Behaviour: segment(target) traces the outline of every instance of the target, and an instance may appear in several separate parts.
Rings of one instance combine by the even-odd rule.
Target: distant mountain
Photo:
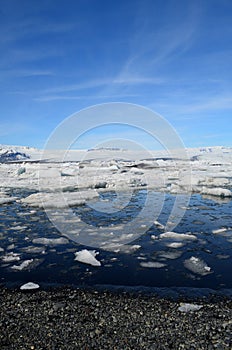
[[[16,150],[3,148],[0,147],[0,162],[3,163],[15,161],[25,160],[30,158],[30,156],[23,152],[20,152]]]

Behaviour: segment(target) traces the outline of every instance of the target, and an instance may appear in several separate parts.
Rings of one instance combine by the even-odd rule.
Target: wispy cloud
[[[38,97],[32,98],[35,100],[33,101],[44,102],[48,102],[58,100],[91,100],[98,99],[102,100],[111,99],[111,100],[139,96],[135,94],[127,94],[103,95],[99,94],[101,95],[80,95],[76,96],[58,95],[51,95]]]

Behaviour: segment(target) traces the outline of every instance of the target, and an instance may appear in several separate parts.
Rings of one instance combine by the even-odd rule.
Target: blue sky
[[[108,0],[2,0],[0,6],[0,42],[1,46],[0,65],[0,144],[15,144],[42,147],[52,131],[63,119],[80,110],[96,104],[111,102],[126,102],[138,104],[150,108],[164,117],[176,130],[187,147],[209,146],[218,145],[231,146],[232,96],[232,2],[228,0],[183,1],[121,0],[116,1]],[[82,139],[82,148],[88,147],[88,139],[93,136],[98,143],[110,137],[119,137],[123,129],[109,128],[87,134],[86,142]],[[128,128],[126,136],[130,139],[138,137],[137,131]],[[153,147],[148,138],[145,142],[147,147]]]

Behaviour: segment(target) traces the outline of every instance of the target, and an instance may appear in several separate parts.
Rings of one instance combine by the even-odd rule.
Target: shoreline
[[[68,287],[31,291],[21,291],[17,289],[8,289],[0,287],[1,310],[0,315],[0,346],[2,350],[19,349],[34,349],[38,350],[47,349],[113,349],[117,350],[134,349],[232,349],[231,335],[232,329],[232,300],[226,297],[200,298],[193,303],[203,307],[196,311],[181,312],[177,309],[185,299],[174,300],[155,295],[146,295],[137,293],[76,289]]]

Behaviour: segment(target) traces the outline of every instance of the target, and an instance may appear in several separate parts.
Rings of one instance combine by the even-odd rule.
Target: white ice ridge
[[[132,190],[130,188],[154,190],[158,192],[169,192],[175,194],[182,193],[199,193],[203,195],[212,196],[216,200],[223,198],[230,200],[232,184],[232,148],[220,147],[205,147],[185,150],[189,156],[189,161],[176,151],[176,156],[171,157],[167,151],[149,151],[149,160],[143,152],[128,150],[113,150],[107,149],[87,151],[74,150],[66,152],[65,159],[60,158],[64,151],[53,150],[46,154],[46,161],[41,164],[40,160],[44,151],[26,147],[2,146],[1,152],[25,153],[31,158],[10,162],[0,162],[0,182],[3,189],[20,188],[43,192],[27,197],[21,201],[27,205],[36,207],[61,208],[67,206],[74,206],[83,204],[87,201],[97,197],[98,192],[113,190],[118,191]],[[0,204],[6,204],[17,199],[0,194]],[[158,228],[163,229],[159,223],[155,222]],[[192,169],[190,178],[189,169]]]
[[[94,266],[101,266],[101,262],[99,261],[95,258],[99,253],[94,250],[90,250],[84,249],[80,251],[75,253],[75,259],[73,260],[77,261]]]

